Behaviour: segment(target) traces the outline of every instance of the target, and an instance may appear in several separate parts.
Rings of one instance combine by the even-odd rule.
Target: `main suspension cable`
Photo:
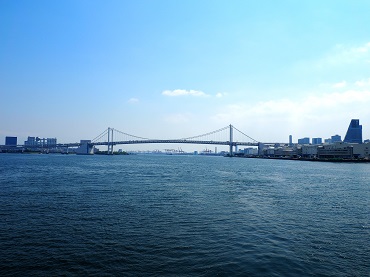
[[[104,130],[104,131],[92,140],[92,142],[96,142],[97,140],[101,138],[107,134],[107,130]]]
[[[228,126],[225,127],[205,134],[204,134],[191,137],[185,138],[180,139],[183,140],[189,140],[201,137],[206,136],[219,132],[226,130],[226,129],[230,127]]]
[[[233,130],[234,129],[242,134],[255,142],[259,142],[258,141],[247,135],[233,126]]]
[[[113,130],[121,134],[131,137],[140,139],[149,140],[149,138],[147,138],[136,136],[123,132],[116,129]]]

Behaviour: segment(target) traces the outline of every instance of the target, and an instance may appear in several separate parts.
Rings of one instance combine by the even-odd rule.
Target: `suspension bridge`
[[[229,154],[233,155],[233,147],[242,146],[259,146],[260,143],[256,140],[247,135],[230,124],[223,128],[214,131],[199,135],[180,139],[153,139],[141,137],[125,133],[116,129],[112,128],[107,129],[89,143],[92,146],[97,146],[104,145],[108,147],[108,154],[113,154],[113,148],[115,145],[140,144],[194,144],[217,145],[224,145],[229,146]],[[236,140],[236,135],[242,136],[246,140]],[[228,135],[227,140],[225,140],[225,133]],[[108,138],[102,142],[102,138]]]
[[[119,145],[148,144],[192,144],[215,145],[223,145],[229,147],[229,155],[232,156],[235,148],[235,151],[238,146],[249,146],[260,147],[261,145],[272,144],[276,143],[262,143],[254,139],[230,124],[229,125],[217,130],[203,134],[195,136],[176,139],[152,139],[129,134],[110,127],[105,130],[92,140],[82,141],[78,143],[60,143],[52,146],[42,145],[42,148],[58,147],[63,148],[80,147],[85,146],[87,155],[95,146],[107,146],[107,154],[113,154],[114,146]],[[31,147],[36,148],[41,146],[18,145],[21,147]]]

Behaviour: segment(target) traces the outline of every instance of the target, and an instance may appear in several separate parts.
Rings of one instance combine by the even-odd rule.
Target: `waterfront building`
[[[39,147],[48,146],[56,146],[57,142],[57,139],[55,138],[44,138],[34,137],[28,136],[27,140],[24,143],[25,146],[41,146]]]
[[[365,158],[369,159],[370,157],[370,142],[366,143],[364,143],[358,144],[359,143],[353,144],[351,144],[353,148],[353,154],[354,158]]]
[[[36,137],[31,137],[29,135],[27,139],[24,143],[24,145],[27,146],[32,146],[37,145]]]
[[[289,135],[289,146],[292,146],[293,145],[292,140],[292,135]]]
[[[244,148],[244,154],[247,155],[258,155],[258,150],[257,148],[249,147],[248,148]]]
[[[80,145],[75,151],[76,154],[83,155],[93,155],[94,153],[94,146],[90,146],[91,140],[80,140]]]
[[[349,143],[362,143],[362,125],[359,124],[359,119],[352,119],[348,128],[345,138],[344,137],[344,142]]]
[[[16,146],[17,144],[17,137],[6,136],[5,141],[5,145],[8,146]]]
[[[318,146],[316,145],[303,145],[301,148],[301,156],[305,158],[313,158],[317,157],[318,150]]]
[[[331,144],[332,142],[331,138],[327,138],[329,139],[325,139],[324,142],[326,144]]]
[[[306,137],[304,138],[298,139],[298,144],[302,145],[306,144],[310,144],[310,138]]]
[[[46,141],[47,146],[56,146],[57,142],[57,139],[55,138],[47,138]]]
[[[275,157],[279,157],[292,158],[297,156],[297,150],[290,147],[277,147],[279,148],[275,148],[274,155]]]
[[[335,143],[326,145],[318,146],[317,149],[317,157],[320,158],[334,158],[345,159],[349,159],[353,158],[353,147],[352,145],[341,142],[337,142]]]
[[[275,148],[273,147],[270,147],[263,149],[263,155],[266,156],[271,157],[275,156]]]
[[[316,145],[321,144],[322,144],[322,138],[312,138],[312,144]]]
[[[337,134],[333,136],[331,136],[331,143],[341,142],[342,140],[341,141],[341,136]]]

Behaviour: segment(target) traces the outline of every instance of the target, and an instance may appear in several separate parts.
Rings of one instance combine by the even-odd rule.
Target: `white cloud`
[[[360,87],[370,86],[370,79],[366,79],[368,80],[362,80],[355,82],[355,86]]]
[[[222,125],[231,123],[237,126],[251,136],[262,141],[287,141],[288,134],[313,137],[317,136],[326,138],[335,133],[341,133],[343,137],[351,118],[359,118],[363,125],[370,129],[370,82],[366,80],[366,84],[361,83],[362,86],[359,89],[357,82],[349,86],[354,88],[357,84],[357,89],[347,89],[342,92],[333,92],[311,94],[297,99],[274,99],[261,102],[254,104],[246,104],[240,103],[223,107],[222,111],[211,118]],[[364,132],[364,138],[370,135]]]
[[[128,103],[133,104],[139,102],[139,99],[135,98],[130,98],[128,101]]]
[[[347,84],[346,81],[342,81],[342,82],[337,83],[333,85],[333,88],[342,88],[346,87]]]
[[[370,46],[370,42],[366,43],[364,46],[353,48],[352,47],[352,52],[359,53],[365,53],[369,52]]]
[[[216,116],[221,119],[233,117],[242,118],[246,117],[253,118],[261,116],[267,116],[278,117],[282,115],[287,119],[309,117],[317,115],[331,113],[336,114],[335,108],[343,108],[348,107],[355,103],[362,107],[362,106],[370,104],[370,91],[368,90],[363,91],[349,90],[342,93],[337,92],[318,95],[312,95],[298,100],[282,99],[260,102],[253,106],[243,104],[229,105],[227,113],[221,113]]]
[[[180,89],[176,89],[174,90],[166,90],[162,92],[162,95],[169,96],[185,96],[187,95],[199,97],[204,97],[209,96],[209,95],[201,91],[193,90],[186,90]]]
[[[333,51],[317,63],[320,66],[329,66],[327,65],[335,66],[352,64],[357,63],[363,63],[361,62],[367,63],[370,58],[370,41],[360,46],[353,47],[349,47],[344,45],[337,45]]]
[[[224,97],[228,95],[228,93],[222,93],[220,92],[215,95],[216,98],[220,98]]]

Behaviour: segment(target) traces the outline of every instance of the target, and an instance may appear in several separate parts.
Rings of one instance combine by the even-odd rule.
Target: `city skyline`
[[[258,143],[269,143],[274,143],[278,148],[285,145],[291,147],[294,145],[315,145],[332,144],[337,142],[352,143],[357,144],[368,143],[370,139],[362,140],[362,126],[359,119],[351,119],[349,126],[344,139],[342,140],[341,136],[337,134],[325,139],[312,137],[312,142],[310,137],[298,138],[296,143],[293,144],[292,135],[289,135],[289,142],[277,142],[267,141],[263,142],[259,141]],[[225,151],[228,146],[217,144],[207,143],[207,146],[202,143],[194,143],[190,146],[183,143],[164,142],[162,143],[154,142],[156,139],[152,139],[153,143],[150,143],[152,149],[138,149],[136,148],[142,144],[148,145],[148,143],[127,143],[114,145],[116,146],[116,152],[118,147],[121,152],[123,146],[126,151],[151,151],[160,152],[175,151],[180,152],[196,151],[216,153],[219,151],[212,151],[211,147],[215,145],[215,149],[220,146],[220,151]],[[230,139],[236,142],[248,142],[257,143],[254,139],[249,137],[234,126],[230,125],[206,134],[189,138],[191,140],[196,140],[214,142],[219,141],[229,142]],[[107,128],[109,129],[94,139],[94,142],[106,142],[113,141],[117,142],[121,141],[144,140],[152,140],[150,139],[133,136],[111,128]],[[49,145],[57,145],[57,138],[44,138],[28,136],[27,141],[24,141],[24,144],[18,143],[17,145],[17,137],[11,137],[7,136],[5,139],[5,145],[12,146],[21,145],[28,146],[41,145],[45,146]],[[240,147],[239,151],[252,145],[241,144],[235,148],[235,152]],[[93,140],[80,140],[81,143],[91,142]],[[176,138],[180,140],[188,140],[188,138]],[[79,142],[61,142],[64,143],[70,143],[74,144]],[[169,149],[168,144],[173,145],[172,149]],[[199,148],[193,148],[195,144]],[[199,147],[205,148],[201,151]],[[223,131],[223,136],[219,134]],[[117,134],[122,137],[117,138]],[[235,130],[231,133],[231,129]]]
[[[62,142],[75,142],[81,139],[92,139],[109,126],[136,135],[157,138],[176,138],[200,134],[220,128],[231,123],[258,141],[287,141],[290,134],[294,141],[307,136],[327,138],[338,133],[343,139],[351,119],[358,118],[363,126],[363,139],[370,139],[370,112],[368,108],[370,101],[370,20],[367,14],[370,4],[366,1],[347,2],[329,1],[309,1],[297,3],[293,1],[272,2],[266,5],[241,1],[189,1],[183,2],[161,1],[120,2],[77,1],[47,2],[8,1],[0,4],[0,13],[3,23],[0,30],[0,90],[2,107],[0,111],[0,137],[17,136],[19,141],[25,141],[28,136],[55,137]]]

